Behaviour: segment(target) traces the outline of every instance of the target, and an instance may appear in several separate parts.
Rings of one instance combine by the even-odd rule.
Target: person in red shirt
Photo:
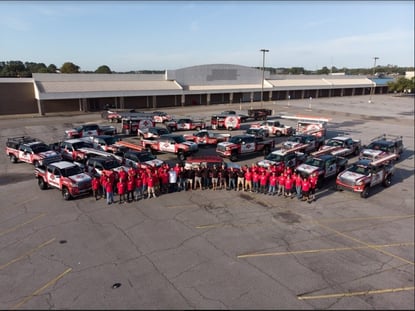
[[[142,199],[143,195],[143,180],[142,173],[138,174],[137,173],[135,180],[135,201]]]
[[[118,178],[123,180],[125,182],[127,179],[127,173],[124,169],[123,166],[118,173]]]
[[[293,198],[294,197],[293,188],[293,182],[294,182],[291,176],[289,175],[288,174],[285,180],[285,197],[289,197]]]
[[[272,172],[270,177],[269,180],[269,185],[268,194],[274,196],[276,192],[276,188],[278,183],[278,175],[277,177],[276,172]]]
[[[117,190],[119,197],[119,204],[125,203],[125,202],[126,184],[122,178],[120,178],[117,184]]]
[[[259,192],[265,194],[267,193],[268,178],[268,174],[267,176],[266,171],[263,171],[259,177],[259,180],[260,188]]]
[[[302,190],[302,178],[300,174],[298,173],[299,174],[294,173],[294,181],[296,192],[297,199],[300,200],[302,197],[301,188]]]
[[[259,174],[257,169],[255,169],[254,171],[253,169],[252,180],[253,188],[253,192],[258,193],[259,191],[259,180],[260,174]]]
[[[245,191],[248,191],[253,192],[252,185],[252,172],[250,168],[247,168],[244,175],[245,179]]]
[[[135,178],[134,175],[128,175],[127,184],[127,202],[129,203],[133,201],[134,201],[134,195],[136,184]]]
[[[100,182],[102,189],[102,195],[105,199],[106,195],[106,188],[105,184],[107,179],[107,177],[103,172],[100,177]]]
[[[96,174],[92,180],[92,187],[93,195],[97,201],[100,197],[98,197],[99,195],[99,190],[101,186],[100,181],[100,179]]]
[[[155,199],[157,196],[155,192],[155,186],[158,181],[158,177],[153,173],[150,173],[147,177],[147,184],[148,194],[147,198],[149,199],[153,196]]]
[[[312,203],[310,202],[315,201],[315,192],[317,185],[318,178],[316,174],[314,173],[312,174],[311,174],[309,178],[310,186],[310,190],[308,203]]]
[[[110,177],[107,177],[106,181],[105,182],[106,193],[107,203],[109,205],[113,203],[114,203],[113,194],[113,187],[114,187]]]
[[[285,181],[286,175],[285,177],[284,173],[281,173],[278,179],[278,196],[280,196],[284,194],[285,192]]]
[[[303,178],[302,187],[302,193],[303,197],[302,200],[305,201],[309,199],[309,194],[310,188],[311,186],[309,181],[307,177],[305,177]]]
[[[169,175],[167,170],[165,169],[163,169],[160,173],[159,175],[161,187],[161,193],[168,193],[169,185]]]

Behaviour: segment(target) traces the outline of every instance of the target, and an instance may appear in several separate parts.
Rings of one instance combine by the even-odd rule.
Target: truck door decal
[[[31,154],[30,152],[26,152],[25,154],[24,150],[19,150],[19,160],[23,161],[24,162],[31,163]]]
[[[55,175],[52,173],[48,171],[47,172],[47,180],[49,184],[50,185],[59,189],[60,189],[60,176]]]
[[[336,163],[331,163],[333,164],[329,164],[327,168],[325,173],[325,177],[327,177],[332,176],[336,174]]]
[[[374,172],[372,173],[372,177],[370,186],[374,186],[382,182],[382,181],[384,177],[384,170],[380,170],[379,172]]]

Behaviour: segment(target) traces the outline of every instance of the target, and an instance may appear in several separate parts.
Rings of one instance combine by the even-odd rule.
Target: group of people
[[[315,200],[315,194],[318,178],[313,174],[307,177],[298,174],[289,167],[282,169],[275,164],[267,168],[259,166],[254,163],[250,166],[246,165],[241,167],[228,167],[224,164],[210,167],[206,165],[196,165],[189,168],[178,163],[172,167],[165,163],[158,168],[150,167],[130,167],[127,171],[122,168],[118,171],[111,171],[105,172],[99,176],[95,175],[92,182],[93,195],[97,201],[102,197],[106,198],[107,204],[113,204],[115,195],[119,196],[118,204],[129,203],[143,199],[155,198],[162,194],[181,191],[204,190],[210,189],[214,191],[219,190],[247,191],[266,195],[279,196],[306,201],[310,203]]]

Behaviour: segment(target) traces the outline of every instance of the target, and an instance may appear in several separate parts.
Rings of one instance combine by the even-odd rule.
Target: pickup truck
[[[77,138],[81,138],[86,136],[97,135],[115,135],[117,132],[116,128],[112,126],[101,126],[97,124],[84,124],[76,127],[72,129],[65,130],[65,138],[68,139]]]
[[[215,130],[216,129],[225,129],[230,131],[240,129],[242,121],[241,117],[237,115],[231,115],[233,114],[227,115],[218,114],[216,115],[212,115],[210,120],[211,128]]]
[[[302,146],[302,151],[309,153],[318,150],[320,146],[324,143],[324,138],[323,138],[308,134],[296,134],[288,138],[288,140],[283,143],[283,147],[289,149]]]
[[[359,155],[361,147],[361,141],[352,138],[348,136],[337,136],[328,140],[325,144],[321,146],[319,150],[311,154],[315,156],[325,154],[329,154],[347,157],[351,156],[355,156]]]
[[[214,132],[204,129],[206,130],[201,130],[197,132],[195,132],[191,134],[185,134],[183,135],[186,140],[195,142],[196,143],[200,145],[204,144],[207,145],[216,145],[220,142],[222,142],[226,141],[230,138],[231,134],[219,133]]]
[[[259,108],[257,109],[251,108],[249,109],[248,110],[248,116],[249,118],[253,118],[255,120],[266,120],[268,116],[272,115],[272,110],[270,109]]]
[[[297,123],[295,129],[295,134],[308,134],[324,138],[326,135],[328,123],[330,119],[329,118],[309,116],[304,116],[300,115],[290,116],[283,115],[281,118],[297,120]]]
[[[56,162],[62,160],[62,156],[57,152],[53,150],[46,144],[44,142],[32,137],[28,136],[22,136],[16,137],[8,138],[6,142],[6,153],[12,163],[16,163],[19,161],[28,163],[32,164],[36,167],[44,165],[48,163]]]
[[[404,149],[402,136],[398,136],[390,135],[383,134],[383,135],[373,138],[369,144],[369,145],[364,145],[361,152],[360,157],[369,157],[375,159],[380,158],[388,154],[393,154],[397,155],[396,160],[399,160],[402,153]]]
[[[238,116],[243,124],[245,122],[248,120],[249,116],[244,114],[237,113],[236,111],[232,110],[228,110],[221,112],[220,115],[225,116]]]
[[[183,135],[177,134],[165,134],[156,139],[152,140],[146,139],[141,140],[142,147],[150,150],[154,153],[155,152],[163,152],[172,153],[176,154],[179,161],[184,161],[188,155],[190,155],[198,151],[198,144],[194,142],[188,141],[185,139]]]
[[[367,198],[370,194],[370,189],[377,185],[381,184],[385,187],[389,187],[392,182],[392,177],[394,173],[394,168],[393,161],[397,158],[396,154],[390,154],[376,160],[368,158],[361,159],[347,168],[347,169],[339,174],[336,179],[336,190],[346,190],[359,193],[362,198]]]
[[[293,170],[299,165],[305,161],[307,156],[303,151],[302,153],[300,148],[285,149],[283,148],[278,150],[273,151],[266,156],[265,156],[263,160],[257,162],[257,165],[261,167],[269,168],[274,165],[278,166],[277,167],[277,174],[283,172],[286,167],[290,167]]]
[[[50,187],[58,189],[62,192],[63,199],[67,200],[90,193],[92,189],[92,179],[88,174],[84,173],[83,169],[79,166],[77,164],[66,161],[60,161],[56,162],[50,163],[43,167],[39,167],[35,169],[35,177],[41,190],[44,190]]]
[[[84,137],[84,139],[89,141],[93,144],[93,148],[104,151],[109,152],[113,152],[113,153],[117,151],[117,149],[114,145],[121,139],[119,137],[108,135],[93,135],[88,137]]]
[[[228,158],[233,162],[238,160],[241,156],[246,155],[250,155],[260,153],[264,155],[268,155],[275,146],[274,139],[266,139],[262,137],[257,137],[250,135],[237,135],[232,137],[226,142],[217,143],[216,152],[218,155],[223,157]]]
[[[206,123],[202,120],[193,120],[189,118],[179,118],[181,119],[173,120],[165,122],[165,125],[171,132],[183,130],[198,130],[205,129],[206,127]]]
[[[324,182],[328,179],[332,177],[336,177],[339,173],[345,170],[349,159],[342,157],[338,156],[334,156],[329,154],[316,157],[311,156],[307,158],[305,162],[296,167],[295,171],[299,174],[304,177],[308,177],[313,174],[316,174],[318,178],[317,183],[317,187],[321,188]]]
[[[261,128],[266,129],[269,133],[271,135],[278,136],[276,137],[285,136],[289,136],[293,135],[294,131],[293,127],[282,124],[279,121],[275,120],[267,120],[260,123],[254,124],[251,125],[251,128]]]
[[[54,144],[56,149],[61,155],[64,160],[71,161],[81,162],[85,160],[87,156],[83,151],[78,149],[85,148],[93,148],[92,142],[85,138],[83,139],[70,139],[56,143]]]

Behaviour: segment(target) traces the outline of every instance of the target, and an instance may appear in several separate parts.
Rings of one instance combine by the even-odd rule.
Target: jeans
[[[276,186],[274,185],[269,185],[268,193],[274,195],[275,194]]]
[[[302,194],[301,189],[301,184],[300,186],[296,186],[296,190],[297,198],[300,199],[301,199]]]
[[[108,192],[106,193],[107,203],[110,204],[114,202],[113,196],[113,192]]]
[[[254,192],[258,192],[259,190],[259,183],[257,181],[253,181],[253,190]]]
[[[236,182],[235,178],[229,178],[229,189],[236,189]]]

